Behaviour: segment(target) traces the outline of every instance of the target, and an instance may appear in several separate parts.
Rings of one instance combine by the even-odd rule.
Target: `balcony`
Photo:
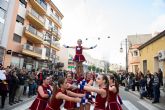
[[[43,0],[29,0],[32,6],[38,13],[42,14],[46,14],[47,7],[46,3],[43,2]]]
[[[131,64],[135,64],[140,63],[140,57],[138,56],[134,57],[133,56],[130,62]]]
[[[57,18],[57,15],[53,13],[51,13],[49,17],[55,24],[61,28],[62,26],[61,20],[60,20],[58,16]]]
[[[41,58],[42,56],[42,49],[35,47],[32,46],[28,44],[24,44],[22,49],[22,53],[30,56]]]
[[[27,10],[27,18],[30,22],[32,24],[38,28],[44,28],[45,24],[45,22],[44,18],[40,16],[37,12],[30,8],[30,9]]]
[[[56,42],[52,42],[52,43],[51,47],[56,50],[59,51],[60,49],[60,44]]]
[[[55,28],[52,32],[53,37],[57,38],[57,40],[60,40],[61,38],[61,32],[56,29]],[[48,31],[51,33],[51,29],[50,27]]]
[[[27,38],[32,41],[36,43],[42,43],[44,40],[44,34],[40,32],[31,26],[29,24],[25,29],[24,33]]]

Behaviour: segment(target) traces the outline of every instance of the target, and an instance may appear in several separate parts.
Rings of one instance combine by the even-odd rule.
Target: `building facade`
[[[143,44],[147,41],[152,38],[152,35],[150,34],[138,34],[134,35],[128,35],[127,37],[129,46],[128,51],[128,72],[131,72],[135,73],[139,71],[140,65],[140,56],[139,52],[138,47]]]
[[[16,2],[13,0],[1,0],[0,3],[0,63],[4,63],[4,57],[7,46],[8,41],[7,43],[9,37],[10,29],[12,22],[12,18],[13,12],[12,14],[14,6],[13,4]]]
[[[53,64],[56,58],[56,52],[60,50],[59,41],[61,37],[60,29],[62,28],[61,20],[63,17],[62,13],[59,10],[51,0],[8,0],[9,4],[11,3],[13,7],[11,11],[11,15],[7,16],[7,18],[12,18],[7,42],[6,51],[4,57],[4,67],[12,65],[15,66],[22,68],[22,67],[26,67],[27,69],[36,68],[41,68],[50,66],[46,64]]]
[[[147,72],[148,69],[151,73],[158,72],[158,68],[159,68],[163,71],[164,75],[163,75],[165,78],[165,31],[162,32],[151,39],[142,45],[138,48],[140,51],[140,69],[145,75]]]

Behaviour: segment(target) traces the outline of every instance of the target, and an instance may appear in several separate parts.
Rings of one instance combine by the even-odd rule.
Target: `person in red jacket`
[[[49,99],[51,95],[52,90],[54,90],[50,87],[52,86],[49,86],[50,81],[50,77],[46,75],[46,76],[43,77],[43,81],[42,85],[39,86],[37,92],[38,92],[38,96],[37,97],[34,101],[29,109],[30,110],[45,110],[45,108]]]

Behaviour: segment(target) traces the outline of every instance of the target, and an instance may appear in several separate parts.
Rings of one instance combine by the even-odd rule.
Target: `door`
[[[143,73],[146,74],[147,72],[147,60],[143,60]]]

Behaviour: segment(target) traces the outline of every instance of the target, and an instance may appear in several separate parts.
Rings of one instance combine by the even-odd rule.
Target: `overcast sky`
[[[77,38],[81,38],[83,41],[83,46],[91,46],[97,44],[99,46],[95,49],[86,51],[93,57],[100,59],[107,59],[111,63],[115,63],[125,65],[125,53],[120,53],[119,51],[120,47],[120,43],[123,42],[127,35],[144,34],[152,33],[161,31],[165,29],[165,0],[52,0],[59,9],[63,13],[64,17],[62,21],[63,26],[62,27],[62,35],[61,44],[72,45],[76,45]],[[97,39],[99,36],[101,39],[99,42]],[[110,35],[110,39],[106,38]],[[84,40],[88,37],[88,41]]]

